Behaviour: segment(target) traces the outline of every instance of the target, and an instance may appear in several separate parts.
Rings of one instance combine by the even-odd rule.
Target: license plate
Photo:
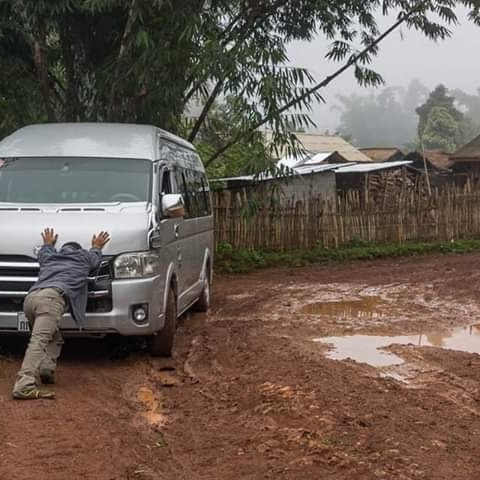
[[[17,330],[20,332],[30,332],[30,328],[29,323],[24,313],[23,312],[19,312],[17,318]]]

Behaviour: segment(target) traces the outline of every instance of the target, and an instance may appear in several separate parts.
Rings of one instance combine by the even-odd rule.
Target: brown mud
[[[174,358],[154,359],[137,347],[113,360],[111,343],[95,340],[68,340],[58,369],[57,400],[20,402],[10,399],[12,381],[20,363],[23,345],[16,340],[0,338],[0,479],[11,480],[108,480],[351,479],[480,479],[480,356],[474,352],[480,342],[475,325],[480,323],[480,255],[469,254],[375,261],[337,266],[266,270],[247,275],[219,276],[214,281],[214,309],[208,314],[190,314],[181,319]],[[363,351],[362,337],[412,337],[408,342],[380,342],[385,352],[401,360],[398,365],[378,367],[358,361],[332,359],[335,343],[324,340],[348,335]],[[462,330],[465,338],[452,347],[447,340]],[[421,335],[432,347],[416,341]]]

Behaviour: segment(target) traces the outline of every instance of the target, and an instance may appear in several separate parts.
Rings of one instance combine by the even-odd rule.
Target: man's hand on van
[[[92,242],[92,248],[95,248],[102,249],[110,239],[110,236],[108,232],[101,231],[98,235],[93,235]]]
[[[55,232],[53,228],[45,228],[41,235],[43,239],[44,243],[44,245],[53,246],[56,244],[58,238],[58,234],[55,234]]]

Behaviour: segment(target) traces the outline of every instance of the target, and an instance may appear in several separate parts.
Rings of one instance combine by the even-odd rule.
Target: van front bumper
[[[81,331],[68,313],[63,316],[60,327],[64,335],[85,336],[100,336],[112,333],[127,336],[150,335],[162,329],[164,320],[163,309],[163,299],[161,293],[163,291],[161,279],[156,277],[141,279],[116,280],[112,282],[112,310],[108,312],[97,312],[87,313],[85,324]],[[0,312],[0,334],[18,334],[18,312]],[[133,320],[132,307],[141,304],[148,304],[148,317],[145,322],[137,323]]]

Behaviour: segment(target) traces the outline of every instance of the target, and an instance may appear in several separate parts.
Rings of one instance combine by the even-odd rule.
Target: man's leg
[[[35,388],[38,382],[40,367],[47,355],[47,350],[58,330],[60,320],[64,312],[65,306],[65,302],[62,295],[57,291],[53,289],[42,289],[29,295],[25,303],[25,312],[30,321],[33,317],[33,327],[31,336],[21,368],[17,375],[17,379],[12,394],[18,398],[24,392]]]
[[[41,362],[39,373],[41,382],[44,384],[51,384],[55,383],[55,373],[56,369],[57,361],[61,353],[62,348],[64,340],[58,327],[51,341],[47,346],[46,355],[42,363]]]

